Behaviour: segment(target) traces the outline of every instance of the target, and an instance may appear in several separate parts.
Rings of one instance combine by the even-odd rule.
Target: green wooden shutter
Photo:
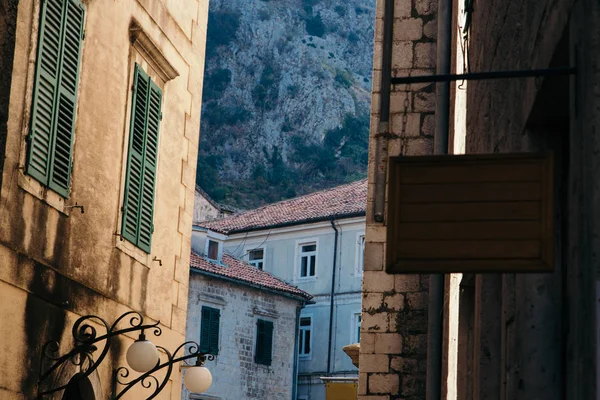
[[[258,319],[257,322],[257,336],[255,356],[255,362],[261,364],[267,365],[271,365],[272,357],[273,324],[271,321],[267,321]]]
[[[39,181],[66,197],[69,193],[73,136],[77,98],[77,90],[85,7],[77,0],[46,0],[42,2],[32,109],[31,129],[28,137],[29,141],[26,172]]]
[[[264,350],[263,351],[264,333],[264,321],[259,319],[258,321],[257,319],[257,335],[256,339],[255,358],[255,362],[258,363],[262,363],[262,357]]]
[[[201,312],[200,346],[200,351],[204,353],[209,353],[214,355],[218,355],[219,336],[220,310],[203,306]]]
[[[142,195],[140,205],[139,240],[139,247],[150,253],[151,241],[153,230],[153,218],[154,196],[156,179],[158,150],[159,128],[161,116],[161,102],[162,94],[160,88],[149,79],[148,113],[147,120],[147,131],[145,143],[144,168],[142,190]]]
[[[51,168],[49,187],[65,197],[69,196],[71,171],[73,142],[77,101],[81,46],[83,37],[84,7],[78,0],[69,0],[64,2],[65,7],[64,20],[63,50],[61,64],[61,77],[58,89],[58,111],[55,136],[54,137],[54,149],[52,161],[50,164]]]
[[[273,323],[270,321],[264,321],[264,349],[263,360],[265,365],[271,365],[272,357],[273,335]]]
[[[220,314],[220,310],[216,309],[212,309],[210,325],[210,353],[214,355],[218,355],[219,345],[219,334]]]
[[[162,94],[160,88],[154,84],[146,73],[136,64],[134,75],[131,118],[123,212],[122,236],[137,246],[149,253],[151,248],[151,241],[153,230],[153,218],[154,196],[157,168],[159,130]]]
[[[210,353],[210,322],[212,313],[210,307],[202,307],[201,312],[200,342],[200,352],[205,353]]]

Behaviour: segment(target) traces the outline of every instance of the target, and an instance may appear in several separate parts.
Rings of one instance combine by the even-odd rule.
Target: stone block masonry
[[[360,353],[358,400],[424,399],[426,368],[428,275],[388,275],[385,271],[386,225],[373,222],[374,181],[376,138],[379,116],[383,38],[384,0],[378,0],[377,5],[374,60],[369,167],[370,182],[368,196],[365,259],[363,282],[363,298]],[[396,0],[394,7],[394,27],[392,51],[392,76],[429,75],[435,74],[437,18],[437,0]],[[412,85],[394,85],[391,90],[390,109],[390,129],[393,136],[387,143],[389,156],[431,154],[433,150],[435,99],[435,84],[416,84]]]
[[[219,334],[219,353],[215,360],[206,363],[213,376],[213,384],[206,394],[223,399],[291,399],[293,384],[292,378],[294,359],[296,320],[296,312],[300,302],[282,296],[239,284],[205,276],[192,272],[190,276],[187,333],[188,340],[199,341],[202,305],[220,310]],[[269,366],[255,363],[257,320],[259,319],[271,321],[274,325],[273,334],[272,362]],[[188,399],[187,392],[182,398]]]

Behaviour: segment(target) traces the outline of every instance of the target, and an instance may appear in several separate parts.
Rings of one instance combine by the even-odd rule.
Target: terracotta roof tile
[[[234,279],[247,284],[258,287],[262,287],[309,300],[313,297],[310,294],[289,284],[267,272],[259,270],[255,267],[224,253],[223,255],[223,264],[210,260],[193,252],[192,251],[190,261],[190,267],[194,269],[207,272],[212,274]]]
[[[326,220],[334,216],[339,217],[365,216],[367,191],[367,179],[359,181],[272,204],[217,220],[200,222],[199,226],[218,232],[226,234],[256,230]]]

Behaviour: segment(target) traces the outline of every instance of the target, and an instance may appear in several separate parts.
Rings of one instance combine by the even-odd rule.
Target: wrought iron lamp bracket
[[[179,362],[183,363],[184,367],[203,366],[206,360],[214,361],[215,355],[200,352],[198,343],[191,341],[183,343],[172,353],[163,347],[157,345],[157,348],[163,351],[167,356],[167,361],[163,362],[159,361],[155,367],[151,370],[128,382],[123,380],[129,376],[129,369],[126,367],[121,367],[114,371],[113,378],[113,391],[112,400],[118,400],[138,383],[144,388],[148,389],[155,385],[155,389],[152,393],[146,400],[150,400],[156,397],[166,385],[170,377],[173,370],[173,365]],[[166,372],[161,381],[152,374],[166,368]],[[196,357],[197,361],[195,365],[185,364],[186,360]],[[177,353],[183,349],[183,355],[176,357]],[[185,349],[187,345],[189,354],[185,354]],[[126,386],[120,391],[118,391],[119,386]],[[180,371],[182,367],[180,364]]]
[[[37,385],[37,398],[41,399],[50,394],[66,389],[69,383],[52,388],[43,390],[44,385],[57,369],[69,361],[80,368],[80,377],[87,377],[95,371],[109,352],[113,337],[136,331],[153,330],[154,336],[159,336],[163,333],[159,325],[160,321],[152,324],[144,324],[143,314],[133,311],[123,313],[111,326],[103,318],[93,315],[82,316],[73,324],[72,333],[75,344],[72,349],[63,355],[59,355],[59,343],[55,341],[50,341],[44,344],[42,348]],[[118,324],[129,317],[129,328],[117,329]],[[107,333],[99,336],[96,328],[93,324],[103,326]],[[100,342],[104,342],[99,356],[94,360],[93,354],[98,350]],[[45,370],[43,366],[49,362],[53,362],[51,366]]]

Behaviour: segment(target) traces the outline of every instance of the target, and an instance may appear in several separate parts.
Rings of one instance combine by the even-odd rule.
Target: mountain
[[[217,201],[238,207],[250,208],[361,178],[366,176],[375,6],[375,0],[210,0],[197,183]]]

